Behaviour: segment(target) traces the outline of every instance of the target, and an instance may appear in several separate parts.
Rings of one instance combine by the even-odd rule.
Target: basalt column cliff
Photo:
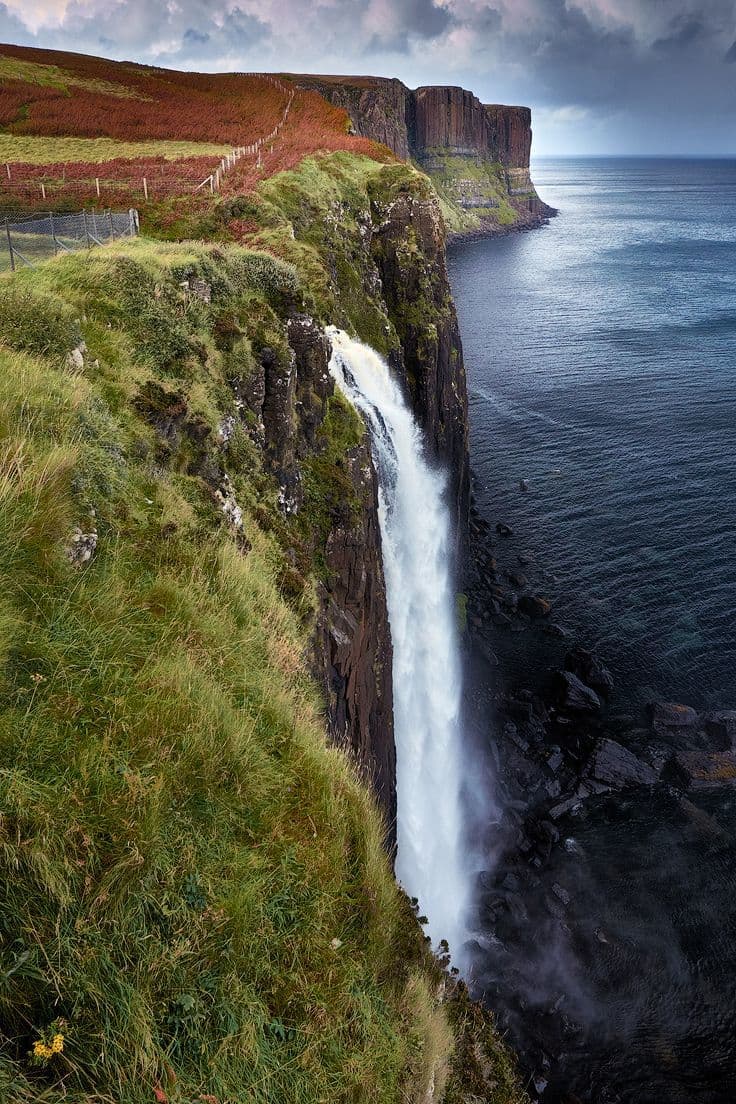
[[[538,226],[555,212],[537,196],[529,171],[532,134],[530,108],[482,103],[473,93],[456,86],[425,86],[412,91],[396,79],[365,77],[318,77],[302,76],[295,78],[301,86],[313,88],[346,110],[357,133],[386,144],[401,158],[410,159],[430,175],[439,194],[448,231],[452,237],[470,236]]]

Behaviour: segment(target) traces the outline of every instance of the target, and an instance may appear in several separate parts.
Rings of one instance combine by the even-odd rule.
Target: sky
[[[413,88],[422,84],[459,84],[474,91],[484,102],[527,104],[532,107],[535,154],[736,154],[736,0],[394,0],[76,0],[5,0],[0,3],[0,41],[75,51],[184,69],[371,74],[398,77]]]

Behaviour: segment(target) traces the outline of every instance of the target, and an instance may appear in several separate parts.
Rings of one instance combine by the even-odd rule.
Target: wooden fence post
[[[148,201],[148,190],[147,181],[146,177],[143,177],[143,187],[145,200]]]
[[[96,192],[98,199],[100,196],[100,185],[99,178],[95,178]]]
[[[11,271],[15,271],[15,262],[10,230],[8,219],[6,217],[5,222],[5,227],[10,258]]]

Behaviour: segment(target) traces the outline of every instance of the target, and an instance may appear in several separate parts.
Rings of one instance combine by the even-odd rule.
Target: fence
[[[11,222],[6,218],[0,232],[0,270],[14,270],[21,265],[31,266],[60,253],[71,252],[119,239],[137,236],[139,227],[138,212],[132,209],[125,212],[101,211],[89,210],[74,214],[52,214]]]
[[[257,77],[280,91],[287,99],[273,130],[249,143],[232,148],[213,169],[210,160],[199,155],[166,161],[163,157],[116,159],[108,165],[104,162],[93,164],[82,162],[63,164],[38,165],[15,162],[0,163],[0,211],[11,213],[19,207],[34,210],[56,204],[81,205],[88,201],[118,205],[141,204],[190,193],[219,192],[225,175],[243,158],[252,158],[254,167],[260,170],[288,122],[296,92],[294,87],[271,75],[247,73],[239,75]]]

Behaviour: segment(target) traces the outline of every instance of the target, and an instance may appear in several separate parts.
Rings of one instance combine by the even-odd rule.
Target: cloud
[[[736,61],[733,0],[7,0],[0,7],[0,33],[8,40],[187,68],[324,72],[367,72],[403,78],[408,84],[462,83],[487,102],[529,103],[559,136],[564,132],[582,142],[587,134],[599,141],[604,120],[621,119],[619,137],[637,147],[653,136],[695,149],[723,143],[736,107],[736,91],[731,63]],[[535,126],[537,140],[544,142],[544,128]]]

